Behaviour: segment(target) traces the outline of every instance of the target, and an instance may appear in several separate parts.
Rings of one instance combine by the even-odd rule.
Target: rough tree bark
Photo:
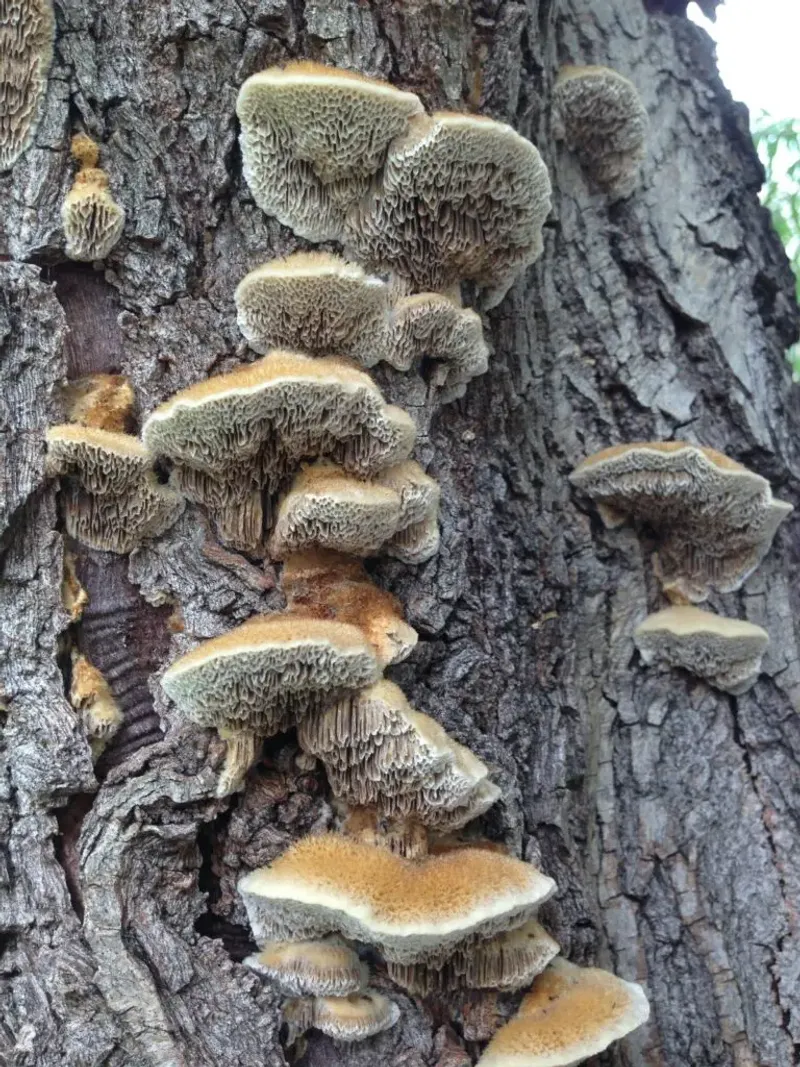
[[[130,375],[142,415],[173,391],[242,358],[231,293],[248,268],[297,247],[293,235],[257,210],[242,179],[234,107],[238,85],[253,71],[293,56],[311,57],[380,75],[419,93],[427,106],[477,107],[535,140],[551,170],[555,196],[542,257],[485,322],[493,352],[490,369],[456,405],[433,411],[422,379],[380,374],[390,398],[412,409],[422,425],[419,455],[443,485],[442,553],[421,569],[380,561],[374,575],[402,598],[422,640],[412,659],[392,672],[414,702],[491,764],[505,797],[485,819],[485,831],[557,878],[561,892],[544,919],[572,959],[595,960],[647,985],[653,1020],[601,1062],[640,1067],[791,1067],[800,1057],[800,851],[798,593],[800,511],[781,529],[771,554],[740,594],[715,598],[712,606],[768,627],[772,640],[760,681],[746,697],[727,697],[682,674],[644,671],[632,648],[632,628],[660,603],[646,545],[627,528],[609,533],[570,490],[566,475],[582,455],[623,439],[680,437],[719,447],[772,480],[777,496],[799,504],[800,414],[782,355],[798,328],[787,264],[756,195],[762,175],[748,137],[746,117],[719,82],[708,37],[685,19],[647,10],[641,0],[175,0],[109,5],[98,0],[57,0],[57,39],[44,116],[33,147],[0,182],[0,423],[5,456],[0,551],[0,648],[4,709],[0,868],[0,1062],[18,1067],[261,1067],[282,1064],[275,995],[238,962],[250,946],[235,880],[329,817],[324,776],[301,769],[292,737],[276,739],[243,795],[219,802],[212,795],[222,750],[210,734],[176,722],[161,696],[156,674],[181,648],[280,603],[272,572],[219,548],[193,508],[156,544],[117,561],[64,542],[56,487],[43,479],[43,429],[62,417],[58,389],[64,378],[102,369]],[[630,200],[610,207],[550,135],[548,103],[555,71],[562,62],[604,62],[633,78],[650,112],[652,131],[640,188]],[[309,1039],[304,1065],[467,1066],[515,998],[416,1003],[395,992],[404,1014],[395,1030],[343,1052],[320,1035]],[[101,272],[67,263],[62,254],[58,209],[70,182],[68,136],[80,125],[100,142],[115,194],[127,211],[126,233]],[[124,729],[97,768],[66,694],[70,645],[82,648],[107,674],[127,716]],[[68,547],[92,599],[82,624],[71,627],[60,603],[63,556]]]

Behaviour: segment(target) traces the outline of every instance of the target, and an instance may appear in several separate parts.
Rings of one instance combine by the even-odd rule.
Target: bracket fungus
[[[742,620],[723,617],[691,606],[676,605],[648,616],[636,631],[634,637],[638,650],[646,664],[657,663],[683,668],[704,679],[717,688],[735,695],[743,694],[754,685],[760,671],[762,656],[769,642],[769,634],[760,627]]]
[[[135,401],[134,391],[126,376],[115,374],[95,373],[68,382],[61,393],[69,422],[122,434],[128,429]]]
[[[371,990],[366,990],[346,997],[330,997],[300,998],[288,1002],[284,1005],[283,1014],[294,1035],[311,1028],[317,1029],[334,1039],[343,1042],[354,1042],[366,1039],[394,1026],[400,1017],[400,1008],[384,995]]]
[[[649,122],[647,112],[634,85],[615,70],[601,66],[564,66],[558,74],[553,92],[554,135],[577,154],[583,168],[603,190],[618,199],[632,194],[639,167],[645,155],[645,143]]]
[[[177,520],[184,508],[184,501],[172,488],[159,483],[153,469],[153,457],[136,437],[73,424],[53,426],[47,432],[47,474],[62,477],[65,502],[66,532],[91,547],[119,553],[131,552],[145,539],[159,536]]]
[[[345,239],[357,258],[373,269],[388,270],[403,280],[413,291],[447,291],[467,279],[488,291],[485,303],[491,307],[502,299],[516,275],[542,253],[542,226],[550,208],[550,184],[547,169],[534,145],[505,124],[472,114],[441,112],[413,117],[406,132],[391,143],[380,183],[348,212]]]
[[[331,996],[341,997],[360,991],[366,984],[369,976],[367,968],[352,949],[340,939],[336,937],[321,941],[297,942],[273,942],[263,945],[259,953],[244,959],[245,965],[269,978],[285,992],[298,996],[309,995],[321,997]]]
[[[200,726],[216,728],[228,743],[226,762],[218,785],[218,795],[224,795],[238,788],[253,761],[259,740],[289,728],[297,719],[342,698],[344,694],[375,682],[379,672],[376,659],[360,630],[344,623],[279,614],[255,617],[219,637],[205,641],[170,665],[162,679],[162,687],[184,715]]]
[[[85,655],[73,651],[72,658],[72,673],[70,689],[70,703],[80,714],[95,758],[99,757],[111,738],[119,729],[122,723],[122,713],[105,677],[89,660]]]
[[[440,542],[439,519],[440,488],[437,482],[425,473],[416,461],[406,461],[388,468],[380,473],[377,480],[382,484],[393,489],[400,495],[401,513],[397,531],[384,547],[388,554],[410,565],[419,565],[433,557],[438,551]]]
[[[607,528],[620,525],[628,516],[647,522],[660,536],[657,564],[661,583],[670,599],[698,602],[705,600],[711,591],[730,592],[738,589],[766,555],[778,527],[792,510],[792,505],[773,499],[770,482],[716,450],[679,441],[662,442],[638,442],[610,447],[587,458],[574,469],[569,481],[593,499]]]
[[[9,169],[30,144],[40,119],[47,85],[47,75],[52,59],[55,22],[51,0],[0,0],[0,172]]]
[[[119,240],[124,226],[125,210],[115,201],[108,188],[109,184],[107,173],[98,167],[99,148],[87,135],[79,134],[73,138],[71,148],[73,157],[78,161],[80,168],[62,206],[62,222],[66,238],[65,252],[70,259],[87,262],[104,259]]]
[[[464,989],[492,989],[511,991],[524,987],[543,971],[560,951],[560,946],[536,920],[531,920],[520,927],[474,943],[461,948],[437,966],[432,966],[425,963],[409,964],[388,963],[386,968],[390,978],[410,993],[423,996],[446,993]]]
[[[315,359],[298,353],[275,351],[259,361],[185,388],[152,412],[141,431],[146,445],[157,455],[171,459],[178,487],[190,498],[205,505],[214,516],[223,539],[245,549],[255,550],[261,543],[264,521],[262,494],[274,494],[282,477],[303,459],[325,457],[363,478],[408,457],[413,447],[416,433],[414,422],[406,412],[386,404],[379,389],[365,373],[338,359]]]
[[[499,1030],[478,1062],[478,1067],[572,1067],[603,1051],[611,1044],[645,1023],[649,1017],[649,1004],[641,987],[600,969],[579,967],[559,957],[535,980],[531,990],[523,1000],[516,1016]]]
[[[316,550],[290,555],[283,566],[281,585],[291,614],[331,619],[357,626],[370,644],[381,668],[406,659],[417,643],[418,634],[405,620],[401,603],[396,597],[375,585],[360,562],[334,552]]]
[[[488,366],[488,348],[484,339],[481,318],[473,309],[461,307],[448,296],[440,293],[420,293],[398,299],[393,309],[392,332],[387,361],[400,370],[406,370],[426,355],[437,362],[433,380],[442,390],[442,403],[462,396],[469,381],[486,373]]]
[[[408,837],[417,851],[425,849],[413,824],[444,830],[458,829],[489,808],[499,796],[499,789],[487,782],[488,768],[466,748],[453,740],[435,720],[413,709],[396,683],[383,680],[299,724],[299,745],[324,763],[333,794],[354,807],[377,806],[382,815],[410,823]]]
[[[424,112],[420,99],[383,81],[305,60],[267,69],[246,79],[239,92],[236,109],[241,126],[240,140],[245,178],[258,206],[309,241],[340,239],[346,209],[364,194],[383,163],[389,142],[405,131],[412,116]]]
[[[256,941],[316,939],[333,933],[375,945],[387,960],[404,963],[447,958],[462,944],[474,938],[484,938],[525,923],[555,890],[555,883],[532,866],[515,859],[483,850],[466,848],[412,862],[389,851],[332,834],[302,838],[267,867],[257,869],[238,883]]]

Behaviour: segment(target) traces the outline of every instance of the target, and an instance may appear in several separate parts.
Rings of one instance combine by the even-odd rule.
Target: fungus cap
[[[361,1041],[394,1026],[400,1017],[400,1008],[385,995],[369,990],[344,997],[316,997],[310,1008],[310,1025],[336,1040],[343,1042]]]
[[[340,239],[346,209],[365,193],[373,177],[382,165],[388,144],[406,129],[410,118],[424,111],[418,97],[379,80],[311,62],[302,61],[268,69],[246,79],[239,92],[236,109],[241,125],[240,139],[245,178],[259,207],[310,241]]]
[[[340,939],[332,938],[322,941],[296,942],[272,942],[264,945],[259,953],[244,960],[245,965],[261,973],[279,985],[283,991],[294,995],[343,996],[356,992],[365,986],[368,978],[368,970],[353,950]]]
[[[467,848],[417,861],[407,861],[384,849],[328,834],[299,840],[268,867],[258,869],[240,881],[239,886],[256,940],[317,938],[333,932],[378,946],[388,961],[407,962],[447,957],[461,943],[473,937],[484,937],[523,924],[555,890],[555,883],[535,868],[510,857]]]
[[[185,715],[200,725],[252,731],[264,737],[286,728],[297,717],[375,681],[379,672],[375,656],[358,628],[335,621],[301,618],[283,612],[251,619],[222,636],[205,641],[173,663],[162,677],[162,687]]]
[[[79,134],[72,140],[72,154],[82,165],[62,206],[62,221],[66,238],[65,254],[73,260],[89,262],[104,259],[120,238],[125,223],[125,212],[115,201],[108,188],[109,182],[105,171],[96,166],[99,150],[93,141],[85,135]]]
[[[445,291],[466,278],[495,293],[494,304],[500,300],[518,272],[539,257],[542,250],[542,225],[550,209],[550,184],[547,170],[536,148],[509,126],[477,115],[441,112],[413,117],[407,132],[391,143],[380,185],[349,211],[345,238],[359,259],[376,269],[393,271],[415,290]]]
[[[128,379],[123,375],[96,373],[72,380],[64,387],[62,394],[69,421],[97,429],[121,433],[125,432],[131,417],[135,400],[133,389]]]
[[[569,479],[594,500],[607,527],[617,526],[629,516],[646,521],[661,534],[658,559],[661,582],[667,592],[693,601],[703,601],[712,589],[727,593],[738,589],[766,555],[779,524],[792,510],[791,505],[773,499],[769,481],[716,450],[679,441],[662,442],[634,442],[605,449],[580,462]]]
[[[392,338],[386,359],[399,370],[407,370],[426,356],[436,361],[442,370],[437,382],[443,390],[453,391],[488,370],[488,349],[484,338],[481,318],[473,309],[460,307],[443,293],[420,293],[399,299],[393,309]]]
[[[635,642],[645,663],[659,662],[673,667],[681,667],[703,678],[716,687],[733,694],[740,694],[750,689],[757,679],[763,654],[769,642],[769,634],[760,627],[743,620],[727,618],[691,606],[675,605],[647,617],[635,632]]]
[[[558,957],[534,982],[531,990],[521,1003],[517,1016],[499,1030],[478,1062],[478,1067],[570,1067],[605,1050],[609,1045],[645,1023],[649,1017],[649,1005],[641,987],[600,969],[579,967]]]
[[[263,264],[244,277],[235,291],[238,326],[251,348],[263,354],[275,347],[299,350],[314,356],[336,355],[351,358],[364,367],[371,367],[383,357],[390,312],[389,287],[379,278],[365,274],[360,266],[325,252],[302,252]]]
[[[440,542],[439,517],[440,489],[438,483],[427,475],[415,461],[407,461],[388,468],[379,474],[378,479],[382,484],[392,487],[401,495],[401,519],[396,533],[386,544],[385,549],[388,554],[410,565],[419,565],[432,558],[438,551]]]
[[[30,144],[40,120],[47,84],[47,76],[52,59],[55,22],[51,0],[17,0],[4,4],[0,10],[0,130],[0,172],[10,169]]]

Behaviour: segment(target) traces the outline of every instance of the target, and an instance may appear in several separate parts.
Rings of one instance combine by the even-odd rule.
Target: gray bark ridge
[[[276,738],[239,798],[212,798],[222,748],[209,733],[181,725],[159,692],[158,671],[191,643],[279,605],[273,575],[218,547],[194,508],[162,538],[118,564],[73,550],[94,594],[83,627],[70,628],[59,597],[64,547],[56,489],[43,476],[43,431],[60,418],[59,383],[92,370],[122,371],[134,382],[141,415],[183,385],[236,365],[242,355],[231,294],[245,271],[298,245],[290,233],[256,209],[241,176],[234,111],[237,86],[254,71],[297,55],[352,67],[417,91],[428,108],[470,106],[510,123],[537,143],[552,173],[555,200],[541,259],[486,319],[491,370],[457,403],[436,411],[422,378],[378,371],[389,399],[410,409],[421,425],[418,456],[443,486],[442,550],[420,569],[385,560],[370,568],[400,598],[422,639],[410,660],[391,671],[411,700],[489,763],[504,794],[483,829],[556,878],[561,891],[542,918],[572,960],[597,962],[647,986],[654,1017],[602,1061],[633,1067],[790,1067],[797,1062],[800,870],[797,846],[798,670],[798,513],[782,527],[771,553],[740,593],[713,599],[713,607],[765,626],[772,639],[757,686],[743,697],[728,697],[685,675],[644,670],[631,641],[636,624],[660,603],[647,543],[628,528],[605,532],[592,508],[571,492],[566,475],[583,455],[620,440],[684,437],[720,448],[769,478],[778,496],[798,505],[798,404],[782,354],[798,331],[789,267],[756,196],[761,177],[743,115],[718,80],[707,35],[681,18],[646,11],[641,0],[361,3],[350,0],[203,0],[117,6],[77,0],[57,6],[58,29],[47,97],[33,146],[0,181],[0,326],[0,422],[5,458],[0,505],[0,668],[4,702],[0,868],[0,1060],[22,1067],[251,1067],[283,1063],[275,992],[239,963],[250,947],[236,879],[332,819],[324,777],[306,768],[291,737]],[[556,70],[562,62],[610,64],[639,86],[652,128],[640,186],[630,199],[610,206],[551,133],[548,102]],[[309,1034],[302,1064],[465,1067],[519,998],[414,1002],[392,988],[376,965],[375,980],[404,1011],[397,1028],[351,1049]],[[99,141],[114,194],[127,211],[126,231],[101,272],[64,263],[58,210],[72,179],[68,138],[78,124]],[[66,699],[68,640],[113,672],[130,723],[126,743],[94,769],[78,719]],[[105,621],[116,613],[125,626],[114,650]]]

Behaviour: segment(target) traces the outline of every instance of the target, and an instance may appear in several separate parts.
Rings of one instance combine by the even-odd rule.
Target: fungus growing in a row
[[[681,605],[671,607],[648,616],[635,632],[635,642],[644,662],[683,668],[704,679],[717,688],[736,695],[744,693],[754,685],[760,671],[763,654],[769,642],[769,634],[760,627],[742,620],[723,617],[691,606]]]
[[[89,660],[85,655],[72,652],[72,673],[70,689],[70,704],[79,712],[89,740],[93,757],[97,759],[112,737],[119,729],[122,723],[122,713],[105,677]]]
[[[283,1008],[284,1019],[290,1025],[290,1045],[299,1034],[313,1028],[341,1042],[354,1042],[366,1039],[394,1026],[400,1017],[400,1007],[384,995],[370,989],[344,997],[333,997],[299,998],[288,1001]]]
[[[296,349],[313,356],[333,355],[350,358],[367,368],[382,360],[403,372],[427,358],[434,361],[434,382],[442,389],[441,400],[462,395],[467,382],[487,370],[488,352],[479,315],[439,293],[422,293],[392,302],[390,287],[379,278],[365,274],[361,267],[327,252],[298,253],[268,262],[245,275],[235,292],[239,328],[252,349],[262,354],[274,348]]]
[[[110,194],[108,177],[105,171],[97,167],[99,152],[98,146],[86,134],[78,134],[73,138],[71,148],[73,157],[78,161],[80,168],[62,206],[62,222],[66,238],[65,252],[70,259],[88,262],[104,259],[119,240],[124,226],[125,212]]]
[[[292,726],[296,720],[376,680],[379,670],[374,654],[358,628],[335,621],[303,618],[288,614],[257,616],[219,637],[205,641],[173,663],[162,677],[163,689],[187,718],[203,727],[214,727],[228,743],[226,761],[218,785],[218,795],[225,795],[238,788],[252,763],[262,740]]]
[[[649,123],[647,112],[634,85],[613,69],[600,66],[564,66],[558,74],[553,93],[554,135],[576,153],[583,168],[600,188],[616,198],[627,197],[634,189],[639,168],[645,154],[645,142]]]
[[[135,400],[134,391],[128,379],[124,375],[96,373],[68,382],[61,394],[65,405],[68,421],[85,426],[117,433],[128,431]]]
[[[383,163],[389,143],[407,129],[410,118],[423,112],[422,104],[414,94],[402,91],[385,82],[305,60],[267,69],[246,79],[239,92],[236,111],[242,127],[240,137],[244,174],[257,205],[310,242],[341,238],[345,211],[364,194]]]
[[[328,618],[356,626],[360,629],[371,646],[381,668],[406,659],[417,643],[418,634],[405,620],[401,603],[396,597],[375,585],[360,562],[334,552],[315,550],[291,555],[285,562],[281,578],[281,587],[287,599],[287,606],[293,615],[303,615],[313,618]]]
[[[583,460],[570,476],[571,482],[595,501],[606,527],[614,528],[630,517],[649,523],[659,534],[658,569],[662,586],[671,600],[705,601],[710,591],[728,592],[737,590],[757,567],[769,549],[778,526],[792,510],[792,505],[773,499],[769,482],[716,450],[679,441],[662,442],[638,442],[610,447]]]
[[[516,1016],[499,1030],[478,1062],[478,1067],[571,1067],[602,1052],[610,1045],[645,1023],[649,1017],[649,1004],[639,984],[625,981],[604,970],[576,966],[558,957],[534,982],[531,990],[523,1000]]]
[[[401,513],[397,531],[384,547],[388,554],[408,564],[417,565],[425,562],[437,553],[440,541],[439,520],[440,487],[436,481],[426,474],[416,461],[407,461],[388,468],[380,473],[377,480],[382,484],[393,489],[400,495]]]
[[[511,991],[527,986],[559,954],[560,946],[536,920],[531,920],[520,927],[474,943],[461,948],[436,967],[425,963],[409,964],[387,963],[387,973],[394,982],[413,994],[423,996],[446,993],[462,989],[492,989]]]
[[[48,449],[46,467],[48,475],[62,477],[67,533],[91,547],[119,553],[131,552],[145,539],[159,536],[177,521],[185,506],[181,497],[168,486],[160,484],[153,470],[153,457],[136,437],[72,424],[50,427],[46,436]]]
[[[47,75],[52,60],[55,23],[51,0],[18,0],[0,5],[0,172],[9,169],[30,144],[40,119],[47,85]]]
[[[299,840],[269,866],[256,870],[241,880],[239,887],[256,941],[317,939],[333,933],[375,945],[388,961],[407,963],[445,959],[470,938],[484,938],[524,924],[555,890],[555,883],[535,868],[516,859],[483,850],[466,848],[416,861],[407,860],[383,848],[366,845],[341,836],[328,834]]]
[[[390,270],[415,291],[447,291],[469,279],[487,291],[486,306],[500,302],[518,273],[542,254],[542,226],[550,208],[550,184],[547,170],[536,148],[509,126],[477,115],[441,112],[412,118],[407,132],[391,143],[381,181],[347,215],[346,241],[359,259],[374,269]]]
[[[302,748],[323,761],[333,793],[352,807],[375,806],[381,814],[409,824],[407,840],[426,852],[415,825],[444,830],[458,829],[489,808],[499,796],[499,789],[487,782],[488,768],[466,748],[453,740],[435,720],[412,709],[398,685],[385,679],[300,723],[298,737]],[[398,828],[393,828],[404,854],[409,854]]]
[[[365,987],[369,976],[367,967],[347,944],[337,937],[321,941],[299,942],[274,942],[263,945],[259,953],[244,959],[245,965],[264,975],[277,984],[284,992],[299,996],[328,996],[341,997],[357,992]]]
[[[386,403],[370,376],[335,358],[315,359],[298,353],[275,351],[264,358],[232,372],[202,381],[178,393],[148,416],[141,435],[154,454],[167,457],[176,465],[174,475],[180,489],[190,498],[205,505],[214,516],[223,539],[246,550],[260,547],[264,527],[263,496],[275,493],[281,478],[304,458],[325,457],[363,478],[406,458],[413,448],[416,430],[409,414]]]

